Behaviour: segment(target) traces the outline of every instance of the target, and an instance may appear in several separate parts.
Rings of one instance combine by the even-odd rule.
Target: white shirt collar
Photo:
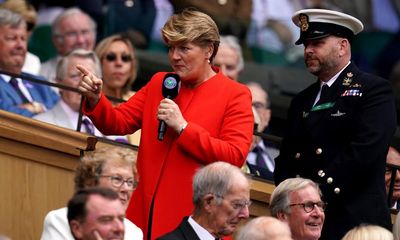
[[[31,102],[33,101],[33,99],[29,91],[23,82],[22,79],[18,78],[14,78],[17,80],[19,88],[25,97]],[[5,81],[5,82],[9,83],[11,79],[11,76],[3,74],[1,74],[1,76]]]
[[[204,228],[200,225],[190,216],[188,219],[189,224],[190,224],[196,233],[198,237],[202,240],[215,240],[215,237]]]

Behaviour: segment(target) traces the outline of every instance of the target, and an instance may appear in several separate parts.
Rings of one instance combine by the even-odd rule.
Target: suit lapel
[[[12,99],[13,103],[16,105],[22,104],[22,100],[16,91],[3,79],[4,78],[0,76],[1,81],[0,82],[1,87],[5,92],[9,99]]]
[[[358,69],[351,63],[350,65],[345,68],[332,85],[329,90],[327,98],[327,103],[336,103],[338,99],[344,90],[348,88],[352,84],[353,80],[353,76],[354,76],[358,73]],[[327,115],[332,113],[332,109],[334,108],[334,104],[333,106],[322,110],[310,112],[309,116],[308,127],[310,128],[316,124],[322,119],[324,119]]]
[[[185,239],[190,240],[200,240],[200,239],[194,230],[191,226],[188,221],[188,217],[185,217],[179,227],[181,230],[185,238]]]
[[[22,80],[22,81],[24,85],[28,91],[31,96],[33,101],[39,102],[43,102],[43,100],[40,95],[38,91],[31,82],[27,81],[23,79]]]

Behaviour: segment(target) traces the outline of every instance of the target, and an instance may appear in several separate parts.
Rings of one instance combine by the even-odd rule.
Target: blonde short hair
[[[344,240],[393,240],[393,236],[391,232],[388,230],[380,226],[374,225],[361,225],[359,226],[354,228],[347,232],[347,234],[341,239]]]
[[[192,9],[184,9],[181,13],[172,15],[167,21],[162,29],[162,35],[164,40],[167,45],[172,44],[179,44],[191,42],[200,46],[206,46],[211,43],[214,47],[214,51],[210,59],[211,63],[217,52],[220,40],[220,36],[218,28],[216,24],[211,17],[206,14],[196,10]]]

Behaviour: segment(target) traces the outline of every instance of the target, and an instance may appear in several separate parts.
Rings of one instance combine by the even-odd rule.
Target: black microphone
[[[163,80],[162,89],[162,94],[164,98],[173,99],[178,95],[180,87],[180,79],[178,75],[173,73],[167,73],[164,78]],[[158,140],[162,141],[164,139],[164,135],[166,130],[166,123],[160,119],[159,123],[158,132]]]

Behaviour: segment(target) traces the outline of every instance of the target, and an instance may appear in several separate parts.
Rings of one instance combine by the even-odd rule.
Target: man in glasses
[[[126,147],[121,147],[114,146],[110,147],[101,147],[92,152],[86,153],[76,171],[75,176],[75,190],[91,187],[101,187],[110,188],[118,193],[118,198],[123,205],[124,213],[128,206],[131,196],[137,185],[138,177],[136,169],[136,151]],[[48,240],[57,239],[72,240],[74,239],[71,233],[67,218],[67,208],[61,208],[48,213],[44,221],[44,226],[41,240]],[[142,230],[137,227],[125,217],[124,221],[125,229],[125,235],[124,239],[143,239],[143,235]]]
[[[385,180],[387,192],[389,193],[390,181],[391,183],[392,170],[396,168],[393,167],[389,165],[394,165],[398,166],[398,170],[396,172],[394,176],[395,180],[394,181],[393,192],[391,198],[391,202],[390,207],[396,209],[400,210],[400,153],[394,147],[390,147],[386,158],[386,163],[387,163],[385,175]]]
[[[93,50],[96,42],[96,23],[85,13],[78,8],[69,8],[59,15],[55,20],[52,26],[52,41],[57,51],[58,55],[42,64],[40,74],[45,77],[49,81],[54,82],[56,74],[55,70],[60,57],[64,56],[73,50],[80,48],[88,50]]]
[[[277,146],[270,141],[264,140],[258,136],[253,136],[253,141],[255,145],[251,152],[249,152],[246,162],[250,172],[256,176],[273,181],[273,174],[275,166],[275,162],[274,160],[279,154],[279,150]],[[252,97],[252,102],[253,106],[257,113],[260,119],[260,122],[257,129],[258,132],[265,132],[266,128],[268,127],[271,116],[270,104],[269,99],[268,93],[264,90],[260,84],[255,82],[249,82],[245,85],[250,89]]]
[[[300,178],[288,178],[282,182],[276,187],[271,196],[270,203],[271,215],[284,222],[287,222],[290,228],[293,240],[316,240],[320,238],[325,218],[325,214],[324,212],[326,205],[321,199],[321,192],[317,184],[312,181],[312,180]]]
[[[193,215],[184,218],[179,226],[173,231],[159,238],[161,240],[188,240],[217,239],[231,235],[236,229],[241,220],[249,217],[250,195],[250,188],[248,179],[240,169],[226,162],[215,162],[200,169],[195,175],[193,181],[193,200],[194,208]]]

